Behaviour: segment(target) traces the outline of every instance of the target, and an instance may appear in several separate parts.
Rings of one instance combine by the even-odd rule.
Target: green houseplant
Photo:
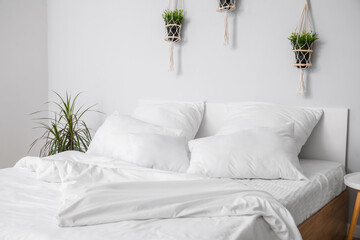
[[[289,39],[292,45],[296,60],[296,64],[298,68],[306,68],[308,63],[309,63],[312,51],[312,46],[314,42],[318,39],[317,34],[316,32],[312,32],[302,31],[304,32],[300,33],[293,32],[288,39]]]
[[[88,107],[82,106],[76,109],[76,101],[80,94],[80,93],[73,97],[67,93],[64,98],[59,93],[53,92],[57,95],[59,102],[52,101],[48,103],[55,106],[58,111],[49,112],[54,114],[53,117],[41,117],[34,119],[37,124],[37,128],[43,129],[44,133],[32,143],[30,149],[38,142],[43,142],[44,144],[40,150],[40,156],[48,156],[65,151],[72,150],[83,152],[86,152],[91,141],[91,137],[90,130],[83,119],[83,116],[90,111],[94,111],[92,109],[95,105]],[[33,112],[32,115],[36,115],[44,111]]]
[[[167,29],[167,36],[166,40],[176,42],[176,41],[180,41],[180,37],[181,25],[182,24],[184,20],[183,11],[182,9],[177,9],[172,11],[167,9],[163,12],[162,16],[165,23],[166,31]]]

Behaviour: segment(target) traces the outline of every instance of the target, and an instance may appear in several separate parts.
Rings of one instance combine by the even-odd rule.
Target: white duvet
[[[139,167],[126,163],[74,152],[68,152],[48,158],[38,158],[30,157],[24,158],[17,163],[16,168],[26,168],[36,173],[37,177],[43,181],[62,184],[56,184],[62,193],[61,201],[45,201],[44,211],[51,211],[59,226],[54,226],[54,222],[49,222],[47,227],[41,226],[42,231],[52,231],[56,237],[50,239],[187,239],[302,239],[292,217],[288,210],[266,192],[253,190],[245,184],[238,181],[212,179]],[[32,229],[19,225],[19,229],[27,229],[27,234],[11,233],[11,226],[22,223],[26,225],[31,223],[36,217],[35,211],[33,217],[28,219],[29,223],[20,217],[18,222],[7,222],[9,218],[0,214],[0,239],[49,239],[40,237],[45,233],[39,233],[36,226]],[[6,208],[14,204],[14,208],[8,211],[21,211],[22,207],[16,201],[15,193],[8,189],[3,188],[6,184],[0,181],[0,192],[6,199],[10,199]],[[60,206],[52,206],[57,202]],[[0,170],[0,180],[3,176]],[[0,211],[3,206],[0,202]],[[15,220],[11,214],[10,219]],[[34,201],[42,196],[37,196]]]

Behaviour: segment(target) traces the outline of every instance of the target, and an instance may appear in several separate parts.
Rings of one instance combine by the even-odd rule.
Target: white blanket
[[[189,234],[194,230],[191,223],[198,219],[211,219],[223,222],[224,218],[238,222],[239,226],[231,236],[237,236],[231,239],[256,239],[260,236],[264,239],[302,239],[289,211],[268,194],[264,192],[251,190],[247,185],[230,180],[217,180],[182,174],[143,168],[121,162],[117,162],[104,158],[98,158],[90,155],[70,152],[47,158],[25,158],[18,162],[17,167],[27,168],[35,172],[39,178],[46,181],[63,183],[63,203],[58,214],[58,222],[60,226],[66,227],[118,222],[128,222],[149,220],[173,222],[171,219],[181,219],[189,223]],[[180,237],[175,231],[172,239],[187,239],[184,236]],[[218,231],[224,231],[222,224],[218,225]],[[261,225],[265,221],[268,227]],[[226,231],[234,231],[234,229],[226,229]]]

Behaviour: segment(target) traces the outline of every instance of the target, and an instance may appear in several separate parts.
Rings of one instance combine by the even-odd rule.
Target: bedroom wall
[[[185,1],[186,19],[183,31],[183,41],[175,48],[175,73],[168,72],[168,44],[163,41],[164,34],[163,23],[161,16],[162,10],[167,7],[167,1],[129,1],[107,0],[48,0],[49,36],[49,89],[61,92],[68,90],[74,92],[85,91],[82,101],[89,104],[98,103],[99,110],[109,113],[116,109],[126,113],[131,111],[139,98],[151,99],[204,100],[225,102],[250,101],[263,101],[294,105],[321,107],[350,107],[350,119],[348,161],[348,172],[360,171],[360,123],[360,103],[359,99],[360,79],[359,67],[360,63],[360,0],[339,1],[335,0],[321,0],[311,1],[311,7],[314,24],[320,38],[317,43],[313,61],[314,66],[306,74],[308,93],[305,97],[296,96],[296,91],[299,74],[298,70],[291,66],[293,55],[288,38],[298,22],[305,1],[273,0],[239,0],[237,11],[229,16],[231,45],[227,47],[222,46],[223,30],[223,15],[215,11],[217,5],[215,0]],[[92,115],[89,119],[90,124],[95,128],[101,123],[103,116]],[[50,92],[49,99],[54,97]]]
[[[13,166],[16,161],[27,154],[29,147],[32,142],[40,133],[32,129],[33,125],[31,118],[28,114],[37,110],[43,107],[43,103],[47,101],[48,84],[47,71],[47,13],[46,0],[0,0],[0,88],[1,92],[0,96],[0,100],[2,108],[0,116],[0,168]],[[29,154],[37,154],[36,148]]]

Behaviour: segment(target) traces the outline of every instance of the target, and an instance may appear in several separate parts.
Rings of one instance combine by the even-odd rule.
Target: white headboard
[[[347,147],[348,119],[348,109],[344,108],[324,108],[324,115],[316,127],[303,148],[300,154],[300,158],[326,160],[341,162],[346,167]],[[225,122],[227,117],[227,111],[226,104],[220,103],[206,103],[205,113],[203,121],[196,138],[214,135],[220,128]]]

